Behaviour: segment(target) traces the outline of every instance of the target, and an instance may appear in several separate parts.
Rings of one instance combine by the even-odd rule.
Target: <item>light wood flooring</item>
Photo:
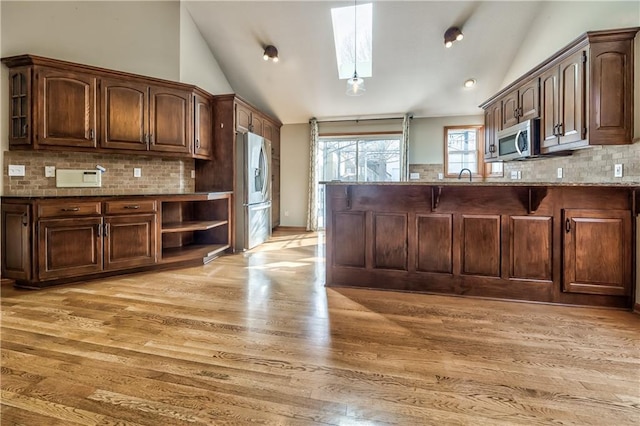
[[[630,312],[352,289],[325,289],[323,251],[314,234],[277,233],[272,241],[252,252],[219,258],[209,265],[165,272],[131,275],[34,291],[15,290],[10,286],[2,285],[1,360],[1,425],[205,425],[232,424],[309,425],[313,424],[350,425],[512,425],[517,424],[640,425],[640,316]]]

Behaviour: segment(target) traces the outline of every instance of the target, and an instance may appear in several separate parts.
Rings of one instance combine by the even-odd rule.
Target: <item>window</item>
[[[317,162],[317,176],[319,181],[325,181],[338,180],[348,182],[379,182],[400,181],[401,149],[402,134],[385,134],[385,135],[329,137],[320,137],[318,141]],[[324,229],[324,184],[318,184],[317,205],[318,227]]]
[[[446,126],[444,129],[445,153],[444,160],[445,176],[450,177],[458,177],[463,169],[468,169],[474,177],[502,176],[502,162],[484,164],[482,155],[484,145],[483,130],[483,126],[477,125],[466,125],[464,126]]]
[[[357,55],[357,72],[360,77],[372,77],[372,3],[355,6],[350,6],[331,9],[333,26],[334,39],[338,71],[340,79],[348,79],[352,77],[356,67],[354,55]],[[353,14],[357,12],[357,17]],[[353,45],[357,42],[357,46]]]

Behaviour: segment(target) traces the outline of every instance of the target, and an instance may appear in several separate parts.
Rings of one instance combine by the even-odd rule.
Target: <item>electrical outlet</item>
[[[510,177],[513,180],[517,180],[518,178],[518,171],[514,171],[516,170],[512,171],[511,170]]]
[[[563,179],[563,170],[560,166],[558,169],[557,167],[557,178],[561,179],[562,177]]]
[[[25,166],[23,165],[9,165],[8,168],[8,175],[11,176],[25,176]]]
[[[419,179],[420,177],[419,173],[413,172],[411,173],[410,174],[410,179]]]
[[[191,177],[192,179],[195,178],[195,170],[191,170]]]
[[[142,175],[141,168],[133,168],[134,172],[133,176],[137,178],[141,177]]]
[[[443,177],[443,173],[438,173],[438,180],[443,180],[444,176]]]
[[[45,166],[45,177],[55,177],[55,170],[56,170],[55,166]]]
[[[618,177],[619,178],[623,177],[623,164],[615,164],[614,167],[614,177]]]

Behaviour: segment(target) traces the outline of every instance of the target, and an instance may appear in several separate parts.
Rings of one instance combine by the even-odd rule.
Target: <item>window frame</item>
[[[503,177],[503,171],[491,173],[492,166],[491,163],[485,163],[484,160],[484,125],[476,124],[470,124],[468,125],[458,125],[444,126],[444,138],[443,142],[444,156],[444,162],[443,166],[444,172],[444,177],[451,178],[458,178],[459,173],[453,173],[449,172],[449,152],[448,148],[449,132],[450,130],[471,129],[475,129],[476,133],[476,159],[478,172],[472,173],[472,177],[476,178],[499,177]]]

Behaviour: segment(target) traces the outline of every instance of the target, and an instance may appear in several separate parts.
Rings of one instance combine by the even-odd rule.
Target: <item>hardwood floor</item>
[[[180,425],[247,424],[433,425],[502,425],[523,424],[636,425],[640,423],[640,316],[630,312],[352,289],[325,289],[323,251],[314,234],[276,233],[272,241],[253,251],[221,258],[203,267],[119,277],[32,291],[18,290],[2,285],[1,384],[1,425]]]

